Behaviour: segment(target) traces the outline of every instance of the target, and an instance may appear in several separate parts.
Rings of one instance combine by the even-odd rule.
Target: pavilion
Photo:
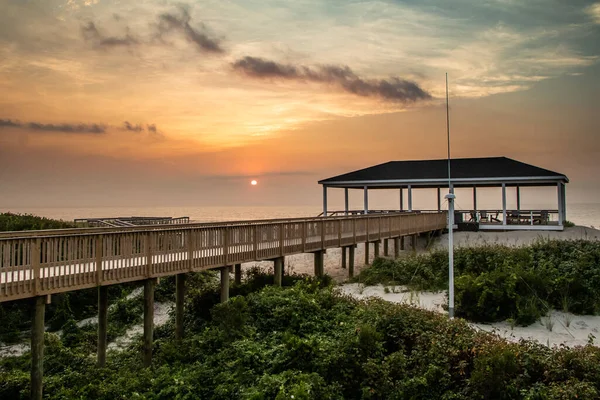
[[[365,214],[377,212],[424,212],[428,210],[413,210],[412,198],[414,189],[437,189],[437,211],[441,211],[441,189],[471,188],[473,197],[473,209],[457,211],[455,217],[459,228],[482,230],[563,230],[566,217],[566,185],[569,181],[566,175],[504,157],[450,159],[451,179],[448,179],[448,159],[428,160],[392,161],[318,181],[323,187],[323,215],[328,216],[340,214]],[[525,210],[521,208],[521,187],[557,187],[557,209],[529,209]],[[375,189],[399,189],[399,210],[370,210],[368,203],[368,192]],[[485,210],[477,208],[477,188],[501,187],[502,209]],[[327,194],[329,188],[340,188],[345,190],[345,209],[341,211],[329,211],[327,207]],[[362,210],[349,210],[348,189],[364,190],[364,206]],[[516,209],[512,210],[507,209],[507,188],[514,188],[516,195]],[[406,191],[408,209],[404,209],[404,197]]]

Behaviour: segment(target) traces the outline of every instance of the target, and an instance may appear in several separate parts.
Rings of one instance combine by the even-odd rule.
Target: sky
[[[444,158],[446,154],[445,73],[449,76],[451,151],[453,157],[506,156],[568,175],[568,202],[597,202],[600,195],[600,2],[589,0],[399,0],[368,1],[348,0],[298,0],[291,2],[267,0],[146,1],[86,0],[0,0],[0,208],[21,207],[264,205],[318,205],[321,201],[320,179],[391,160]]]

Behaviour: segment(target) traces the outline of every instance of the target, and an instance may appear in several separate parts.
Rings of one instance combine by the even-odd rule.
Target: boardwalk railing
[[[415,214],[408,213],[327,218],[305,218],[274,220],[240,221],[204,224],[138,226],[134,227],[71,229],[0,233],[0,302],[70,291],[99,286],[209,269],[247,262],[271,259],[293,254],[320,251],[328,248],[350,246],[363,242],[370,242],[442,229],[447,225],[446,212]]]

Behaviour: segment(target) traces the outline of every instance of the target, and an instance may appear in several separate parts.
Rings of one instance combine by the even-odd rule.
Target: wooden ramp
[[[342,217],[300,218],[296,219],[245,221],[205,224],[161,225],[109,228],[93,228],[0,233],[0,302],[121,283],[208,269],[254,261],[274,259],[294,254],[316,252],[331,248],[352,246],[359,243],[372,242],[444,229],[447,223],[445,213],[407,213]]]

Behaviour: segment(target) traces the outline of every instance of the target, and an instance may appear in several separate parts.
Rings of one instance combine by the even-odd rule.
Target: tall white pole
[[[447,130],[448,166],[448,180],[449,192],[445,197],[448,202],[448,245],[449,267],[449,303],[448,307],[450,320],[454,318],[454,277],[453,254],[453,236],[454,214],[454,201],[455,197],[453,187],[451,183],[451,167],[450,139],[449,116],[448,85],[448,75],[446,72],[446,98]]]

